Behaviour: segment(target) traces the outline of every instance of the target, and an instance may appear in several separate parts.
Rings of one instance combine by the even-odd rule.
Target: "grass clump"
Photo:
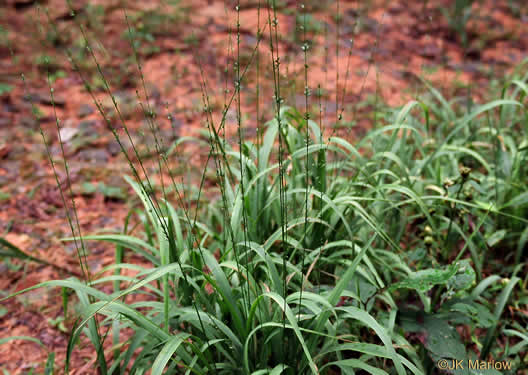
[[[527,75],[516,74],[504,87],[499,98],[481,105],[446,99],[425,81],[429,95],[395,110],[383,109],[384,122],[354,142],[324,130],[323,122],[311,120],[307,32],[307,14],[297,15],[303,38],[305,113],[286,105],[281,90],[278,20],[273,6],[267,11],[269,36],[259,29],[257,43],[265,36],[270,45],[273,92],[272,119],[257,130],[257,141],[242,141],[242,88],[247,67],[240,64],[240,19],[237,13],[233,91],[228,94],[219,125],[214,123],[202,74],[203,105],[208,128],[208,160],[215,167],[206,192],[205,169],[199,187],[178,185],[169,165],[175,147],[165,147],[159,139],[154,111],[150,106],[143,76],[141,80],[147,103],[143,110],[152,135],[159,171],[166,169],[170,179],[157,185],[146,171],[91,46],[87,50],[96,65],[134,152],[128,153],[119,142],[134,175],[126,178],[143,207],[129,214],[122,233],[81,235],[77,217],[67,213],[73,236],[81,265],[86,266],[85,241],[103,241],[115,244],[115,262],[94,276],[84,269],[85,281],[78,277],[45,282],[31,288],[54,286],[63,290],[65,316],[70,295],[65,290],[74,291],[80,317],[70,334],[65,367],[68,372],[72,352],[84,334],[93,345],[100,374],[288,374],[433,374],[439,361],[505,361],[513,374],[527,369],[528,322],[522,309],[528,301],[526,267],[528,191],[526,180],[528,115],[526,111]],[[232,104],[239,138],[231,145],[223,134],[227,113]],[[127,21],[129,37],[140,73],[138,31]],[[83,82],[116,139],[121,141],[87,82]],[[15,246],[1,240],[6,253],[24,256]],[[137,217],[143,228],[128,230],[131,216]],[[249,67],[258,51],[258,45],[247,59]],[[47,62],[51,101],[54,96]],[[183,199],[182,188],[195,194]],[[336,124],[343,118],[336,105]],[[61,191],[65,207],[69,191]],[[133,263],[131,254],[142,259]],[[169,188],[177,197],[170,200]],[[206,193],[208,206],[202,205]],[[135,167],[133,155],[141,166]]]
[[[142,184],[127,178],[145,206],[144,235],[111,234],[87,236],[83,240],[111,241],[120,250],[141,255],[146,265],[119,262],[106,268],[88,286],[76,279],[43,283],[73,289],[79,298],[83,320],[74,331],[69,350],[83,331],[101,349],[105,338],[85,326],[95,314],[104,316],[99,325],[112,330],[116,350],[105,371],[140,373],[152,368],[152,373],[283,373],[287,374],[365,371],[371,373],[428,373],[439,359],[493,358],[508,361],[522,369],[524,340],[502,347],[503,336],[522,338],[527,334],[518,317],[504,317],[505,308],[511,299],[515,305],[526,298],[526,276],[522,271],[526,245],[526,139],[515,135],[526,130],[526,112],[522,102],[526,93],[523,77],[504,90],[503,97],[461,114],[431,87],[431,102],[411,102],[392,116],[393,122],[370,132],[354,145],[339,137],[324,138],[318,125],[290,107],[282,106],[279,117],[267,123],[261,146],[246,141],[239,151],[225,144],[218,163],[226,173],[218,182],[223,193],[193,219],[186,210],[161,200],[157,203],[142,189]],[[480,352],[460,338],[456,326],[466,326]],[[279,133],[283,142],[282,182],[276,151]],[[119,341],[119,332],[130,329],[134,332],[124,341]],[[98,286],[113,285],[115,291],[105,294]],[[421,334],[429,335],[423,343],[412,337]],[[133,277],[122,274],[123,269],[137,272]]]

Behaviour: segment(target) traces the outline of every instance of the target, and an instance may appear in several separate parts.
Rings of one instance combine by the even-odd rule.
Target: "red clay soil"
[[[98,101],[122,139],[126,136],[111,100],[105,92],[99,69],[107,79],[134,142],[143,153],[155,144],[144,118],[144,108],[153,108],[164,146],[183,136],[198,136],[207,126],[203,111],[203,82],[216,126],[227,98],[233,93],[235,56],[239,53],[242,67],[253,61],[241,85],[241,106],[246,137],[254,138],[256,126],[272,117],[272,82],[268,7],[258,7],[258,0],[242,2],[240,12],[240,53],[237,48],[235,2],[185,0],[174,6],[165,1],[87,0],[76,1],[73,13],[64,0],[35,1],[31,0],[6,0],[0,7],[0,235],[35,257],[39,257],[63,269],[6,259],[0,260],[0,290],[3,296],[41,282],[81,273],[74,245],[58,240],[71,235],[64,206],[39,129],[43,130],[64,191],[68,186],[56,125],[58,117],[82,234],[102,229],[122,231],[125,216],[138,200],[122,198],[132,194],[121,176],[131,173],[125,158],[93,101]],[[427,79],[447,96],[470,92],[478,102],[493,78],[498,80],[524,60],[528,49],[528,7],[524,1],[491,0],[475,2],[467,29],[467,47],[449,27],[443,12],[452,1],[406,1],[344,1],[327,3],[307,0],[306,34],[311,41],[307,54],[308,85],[314,93],[319,86],[325,90],[321,99],[310,96],[310,110],[317,112],[321,104],[327,136],[339,113],[343,114],[342,124],[357,123],[355,128],[340,127],[339,132],[352,138],[373,125],[368,115],[376,104],[401,105],[425,92],[419,78]],[[59,290],[43,288],[0,303],[0,339],[12,336],[30,336],[39,339],[44,346],[19,340],[0,345],[0,368],[15,374],[28,374],[33,367],[41,373],[48,353],[54,350],[58,372],[62,374],[71,316],[63,326],[53,321],[64,315]],[[303,34],[295,29],[305,22],[301,7],[292,1],[277,1],[277,12],[282,93],[286,103],[304,109],[304,64],[302,46]],[[208,150],[191,141],[170,158],[183,177],[191,170],[191,179],[200,176]],[[85,338],[73,356],[71,374],[95,374],[93,349]],[[92,274],[113,262],[113,247],[90,242],[88,260]],[[234,103],[228,111],[225,129],[228,138],[236,136],[236,115]],[[138,60],[127,38],[129,24],[136,32]],[[49,56],[49,72],[53,88],[55,108],[50,97],[45,56]],[[94,87],[94,97],[85,89],[84,80]],[[152,172],[156,161],[152,157],[145,165]],[[92,48],[85,48],[80,25]],[[257,29],[261,28],[262,38],[257,48]],[[130,142],[125,140],[124,145],[131,156]],[[73,64],[67,59],[66,50],[72,54]],[[89,54],[93,51],[97,59],[97,65]],[[96,188],[100,182],[108,189]],[[257,57],[260,71],[256,72]]]

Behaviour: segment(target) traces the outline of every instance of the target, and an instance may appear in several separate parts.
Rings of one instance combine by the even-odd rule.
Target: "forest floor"
[[[63,204],[40,131],[44,132],[63,189],[68,185],[55,121],[58,117],[82,234],[102,229],[121,232],[125,218],[137,202],[128,198],[130,190],[121,176],[131,174],[126,160],[107,126],[113,126],[124,140],[122,120],[126,121],[131,137],[124,145],[130,155],[132,142],[147,159],[155,142],[145,122],[144,108],[153,108],[165,147],[186,136],[203,137],[199,131],[206,129],[202,86],[205,82],[215,122],[233,88],[233,62],[239,52],[241,65],[253,62],[241,90],[244,136],[254,139],[257,126],[272,117],[271,59],[269,49],[268,8],[258,8],[258,1],[245,2],[240,11],[240,48],[237,44],[235,2],[193,0],[136,2],[121,0],[76,1],[73,13],[65,0],[44,1],[48,14],[32,0],[6,0],[0,8],[0,235],[26,252],[79,275],[80,270],[74,244],[59,240],[72,235]],[[441,9],[447,9],[450,0],[412,1],[342,1],[338,12],[335,2],[307,1],[308,17],[291,1],[281,1],[278,13],[283,97],[287,104],[305,110],[303,36],[298,26],[304,24],[312,42],[307,53],[308,82],[313,92],[321,86],[323,95],[310,97],[309,111],[323,114],[323,121],[333,130],[352,139],[383,120],[375,116],[377,106],[399,106],[426,93],[421,79],[426,79],[447,97],[471,96],[476,103],[493,87],[499,89],[500,80],[528,56],[528,7],[523,1],[487,0],[473,6],[465,45],[449,25]],[[42,288],[0,303],[0,339],[11,336],[33,336],[45,345],[16,340],[0,346],[0,368],[11,374],[24,374],[43,367],[49,350],[56,353],[58,365],[64,363],[70,322],[61,323],[63,312],[59,290]],[[6,259],[0,260],[0,289],[4,296],[43,281],[67,277],[68,273],[49,266]],[[181,175],[195,179],[204,168],[208,150],[191,141],[177,152]],[[90,242],[88,260],[92,274],[113,262],[114,248]],[[94,371],[94,353],[88,343],[74,353],[72,374],[87,374]],[[227,111],[226,137],[236,136],[237,115],[233,106]],[[109,83],[123,119],[114,110],[100,72]],[[95,97],[107,115],[107,124],[93,101]],[[130,32],[134,35],[137,59],[129,41]],[[85,89],[85,81],[94,87],[94,97]],[[257,48],[257,31],[260,27],[263,37]],[[76,70],[64,51],[71,53]],[[153,159],[145,167],[156,168]],[[47,81],[53,86],[53,101]],[[91,42],[91,49],[86,48],[86,38]],[[97,65],[90,54],[97,56]]]

